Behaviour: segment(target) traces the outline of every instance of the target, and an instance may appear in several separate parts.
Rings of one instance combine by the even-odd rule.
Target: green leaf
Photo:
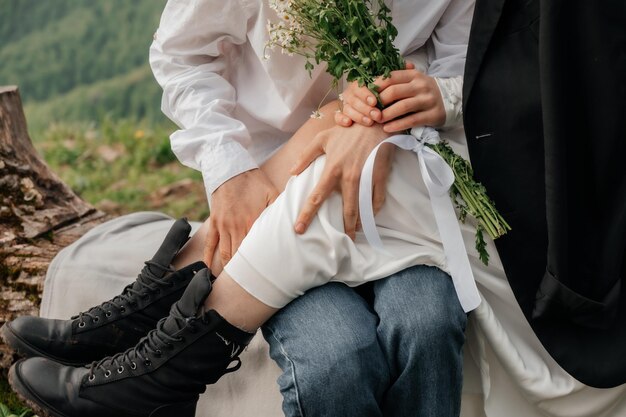
[[[310,77],[311,75],[311,73],[314,68],[314,66],[311,62],[307,60],[307,62],[305,64],[305,69],[308,71],[309,75]]]
[[[475,245],[479,255],[480,260],[482,261],[484,265],[488,265],[489,261],[489,255],[486,249],[486,243],[484,240],[483,231],[483,227],[479,224],[476,231],[476,237],[475,235],[476,240]]]

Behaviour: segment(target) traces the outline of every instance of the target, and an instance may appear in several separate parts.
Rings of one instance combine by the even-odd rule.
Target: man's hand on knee
[[[259,168],[235,176],[216,189],[211,196],[211,214],[208,220],[209,228],[205,242],[204,261],[207,265],[211,265],[215,254],[219,250],[219,255],[222,265],[225,265],[236,251],[252,226],[263,210],[276,199],[279,193],[270,180]]]

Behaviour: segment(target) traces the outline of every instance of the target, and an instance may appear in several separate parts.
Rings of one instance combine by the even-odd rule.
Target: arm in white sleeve
[[[468,43],[474,7],[474,0],[452,0],[438,22],[427,44],[430,62],[428,72],[429,76],[444,78],[462,76],[464,71]]]
[[[446,119],[444,124],[440,129],[451,129],[459,126],[463,124],[462,103],[463,75],[445,78],[434,77],[441,93],[446,114]]]
[[[452,0],[437,24],[427,44],[429,59],[428,74],[436,79],[442,96],[446,114],[446,121],[442,129],[457,127],[462,124],[462,96],[463,76],[470,31],[474,8],[474,0]]]
[[[245,125],[231,116],[236,104],[237,93],[228,78],[231,63],[240,51],[240,45],[246,42],[247,23],[252,12],[241,5],[239,0],[217,1],[189,0],[169,0],[166,6],[150,49],[150,63],[155,77],[163,89],[162,111],[181,128],[171,135],[171,145],[174,152],[183,164],[202,172],[208,196],[222,183],[241,173],[259,167],[246,149],[250,142],[250,135]]]

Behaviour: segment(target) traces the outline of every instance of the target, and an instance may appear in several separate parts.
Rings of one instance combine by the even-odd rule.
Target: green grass
[[[3,375],[0,379],[0,417],[7,417],[11,416],[24,417],[32,416],[34,414],[23,405],[11,390],[7,380]]]
[[[145,210],[158,210],[175,217],[186,216],[194,220],[204,220],[208,215],[208,206],[200,173],[185,167],[177,161],[170,149],[168,136],[175,129],[171,124],[154,127],[128,120],[114,121],[108,116],[99,124],[78,123],[72,124],[55,124],[40,133],[33,133],[33,140],[36,147],[53,171],[80,196],[97,207],[112,214],[121,214]]]

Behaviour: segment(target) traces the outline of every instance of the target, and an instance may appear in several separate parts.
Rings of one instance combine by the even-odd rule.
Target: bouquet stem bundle
[[[327,63],[327,71],[338,81],[345,75],[348,82],[356,81],[361,86],[366,86],[378,98],[377,86],[373,82],[379,77],[388,78],[392,71],[406,68],[404,60],[393,43],[398,32],[391,20],[391,11],[382,0],[270,0],[270,7],[275,10],[279,18],[278,22],[268,22],[269,38],[267,49],[279,47],[282,53],[300,55],[306,58],[305,69],[310,73],[315,66],[323,62]],[[477,220],[476,248],[483,263],[488,264],[488,256],[483,234],[485,230],[493,240],[512,229],[497,211],[493,202],[487,195],[484,186],[474,180],[470,164],[454,152],[446,142],[428,146],[440,155],[453,170],[456,179],[449,192],[459,211],[459,219],[464,222],[468,214]]]

